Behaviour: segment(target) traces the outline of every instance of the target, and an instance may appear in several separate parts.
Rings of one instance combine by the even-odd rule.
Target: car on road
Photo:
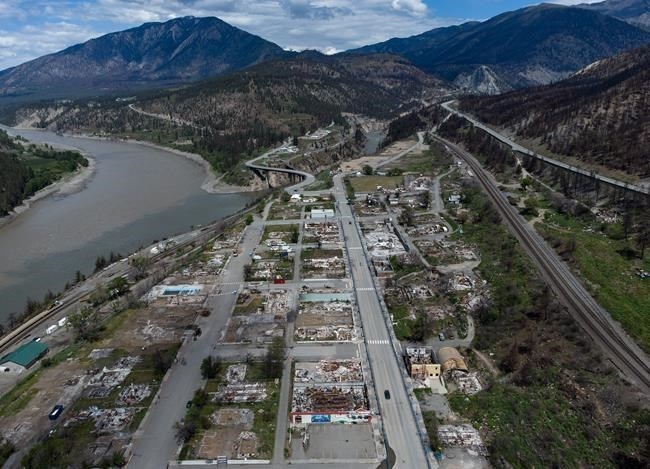
[[[390,392],[387,388],[385,391],[384,389],[384,395],[385,399],[389,400],[390,398]]]
[[[440,341],[444,341],[445,340],[445,336],[444,333],[440,332],[439,335],[439,339]]]
[[[192,405],[192,400],[188,400],[190,401],[187,401],[186,406],[186,408],[190,408]]]
[[[233,290],[232,293],[232,294],[236,294],[237,292],[237,290]]]
[[[58,404],[53,407],[53,408],[51,412],[50,412],[48,416],[49,420],[54,420],[58,419],[64,408],[63,405]]]

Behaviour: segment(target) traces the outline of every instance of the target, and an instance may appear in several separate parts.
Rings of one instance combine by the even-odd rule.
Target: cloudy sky
[[[404,37],[420,33],[433,28],[473,20],[486,19],[502,12],[519,8],[536,2],[532,0],[0,0],[0,70],[4,69],[104,34],[137,26],[145,22],[163,21],[182,16],[216,16],[231,24],[272,41],[287,49],[301,50],[311,48],[327,52],[334,52],[381,41],[393,37]],[[592,3],[597,0],[552,0],[552,3],[571,4],[588,2]]]

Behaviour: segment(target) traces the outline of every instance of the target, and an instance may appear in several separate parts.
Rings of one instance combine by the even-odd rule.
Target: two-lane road
[[[235,287],[223,286],[224,294],[214,293],[220,288],[218,283],[214,291],[208,296],[207,307],[213,312],[209,317],[199,319],[198,325],[202,328],[202,335],[195,341],[190,338],[181,347],[176,362],[169,371],[162,384],[158,397],[152,404],[132,443],[132,454],[127,467],[135,469],[156,469],[165,468],[170,460],[175,459],[178,444],[175,437],[174,424],[183,418],[186,412],[185,403],[192,398],[194,393],[203,384],[200,372],[200,363],[208,355],[218,355],[219,351],[215,346],[229,318],[237,297]],[[248,262],[248,256],[233,256],[225,266],[220,279],[221,285],[234,285],[241,284],[244,264]],[[257,217],[254,222],[247,227],[242,242],[242,249],[247,253],[259,242],[264,222]]]
[[[349,255],[349,261],[361,319],[372,376],[383,422],[387,444],[394,452],[396,457],[395,468],[428,468],[430,464],[421,442],[415,418],[410,406],[410,399],[403,382],[401,366],[398,362],[381,308],[370,270],[365,257],[359,233],[354,223],[348,223],[344,221],[342,225]],[[336,200],[343,220],[351,220],[351,209],[347,202],[341,176],[337,175],[334,179]],[[386,398],[385,391],[391,394]]]

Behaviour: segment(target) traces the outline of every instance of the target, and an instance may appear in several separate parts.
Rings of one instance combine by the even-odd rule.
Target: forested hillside
[[[268,60],[293,55],[277,45],[228,24],[215,17],[200,18],[184,17],[161,23],[146,23],[138,27],[105,35],[0,72],[0,96],[21,96],[25,98],[47,98],[105,94],[110,91],[149,88],[194,81],[241,69]]]
[[[71,151],[58,151],[48,147],[41,147],[31,144],[23,145],[7,135],[5,131],[0,131],[0,216],[5,216],[16,206],[39,190],[54,182],[67,173],[74,171],[80,166],[87,166],[87,160],[77,152]]]
[[[220,173],[230,170],[241,160],[289,136],[295,136],[333,121],[343,122],[341,112],[359,113],[375,117],[394,116],[419,106],[421,101],[448,92],[441,83],[400,58],[384,55],[361,57],[328,57],[315,52],[308,52],[289,60],[269,62],[231,75],[211,80],[185,89],[141,96],[129,103],[110,101],[63,104],[23,108],[15,119],[23,124],[29,120],[39,127],[61,130],[128,136],[173,146],[202,154]]]
[[[592,64],[568,79],[553,85],[521,90],[493,97],[468,97],[461,100],[460,107],[486,122],[511,129],[521,138],[537,139],[555,153],[574,156],[591,163],[595,163],[643,177],[650,177],[650,160],[647,155],[650,142],[650,45]]]

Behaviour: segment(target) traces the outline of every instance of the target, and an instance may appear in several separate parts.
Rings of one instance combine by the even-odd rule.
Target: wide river
[[[204,224],[236,212],[254,198],[253,194],[240,193],[228,194],[210,194],[200,189],[205,177],[204,169],[198,164],[173,153],[136,144],[63,136],[48,132],[6,129],[11,135],[21,135],[35,142],[44,142],[76,148],[92,156],[96,162],[96,169],[83,190],[64,196],[50,196],[37,202],[28,210],[0,229],[0,322],[4,322],[12,312],[21,313],[28,298],[41,299],[48,290],[59,292],[78,270],[88,275],[93,271],[96,258],[101,255],[107,257],[111,251],[125,255],[156,240],[189,231],[192,225]]]

